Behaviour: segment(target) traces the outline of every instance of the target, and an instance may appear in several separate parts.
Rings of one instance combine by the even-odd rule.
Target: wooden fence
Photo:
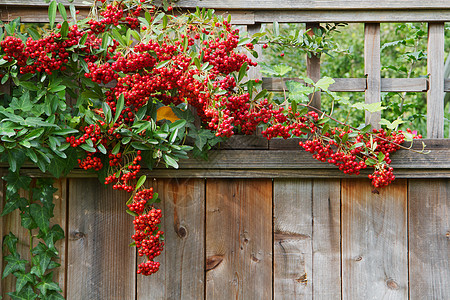
[[[219,13],[231,13],[235,24],[246,25],[250,32],[258,31],[261,24],[268,22],[302,22],[313,28],[319,22],[365,22],[365,78],[338,78],[331,89],[335,91],[364,91],[368,103],[379,101],[381,91],[410,91],[427,93],[427,123],[429,156],[401,150],[392,157],[398,179],[390,186],[374,194],[367,178],[345,176],[332,166],[318,162],[299,149],[297,140],[267,141],[259,137],[235,137],[220,150],[212,152],[208,162],[192,160],[181,162],[179,170],[157,169],[148,173],[150,186],[154,186],[163,200],[160,206],[164,210],[163,229],[166,234],[166,249],[160,258],[161,270],[150,278],[136,275],[136,264],[142,261],[133,247],[128,247],[133,233],[132,218],[124,212],[127,195],[105,188],[95,179],[80,171],[72,172],[69,177],[57,181],[55,222],[65,228],[66,238],[59,245],[62,267],[56,275],[67,299],[355,299],[449,299],[450,292],[450,140],[439,139],[444,136],[444,93],[450,90],[450,81],[444,79],[444,22],[450,21],[450,2],[446,0],[425,1],[407,0],[361,1],[353,0],[284,1],[182,0],[177,3],[187,9],[197,6],[217,8]],[[428,55],[428,78],[380,78],[380,22],[429,22]],[[21,15],[24,21],[34,22],[46,19],[47,9],[41,0],[0,0],[0,18],[7,21]],[[14,214],[0,219],[0,231],[3,235],[11,230],[20,237],[20,247],[28,248],[25,232],[20,231],[18,215]],[[309,77],[320,78],[320,58],[307,59]],[[264,87],[273,90],[281,90],[285,79],[263,78]],[[14,282],[9,278],[1,281],[1,295],[14,288]],[[24,174],[42,176],[36,169],[23,169]],[[80,0],[74,3],[86,14],[86,5]],[[369,118],[375,127],[379,115]],[[261,78],[257,70],[250,76]]]

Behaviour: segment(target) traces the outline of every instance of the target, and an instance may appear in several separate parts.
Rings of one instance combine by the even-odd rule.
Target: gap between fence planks
[[[67,299],[107,299],[134,300],[136,291],[135,286],[136,259],[135,248],[128,245],[132,242],[131,235],[135,232],[132,223],[133,217],[125,213],[125,204],[129,197],[129,193],[113,190],[111,186],[105,187],[96,179],[69,179],[68,228],[65,233],[68,240],[67,263]]]
[[[450,294],[450,217],[450,179],[430,180],[409,180],[409,265],[410,295],[411,299],[447,299]]]
[[[272,180],[247,180],[237,179],[219,180],[211,179],[206,182],[206,295],[206,299],[270,299],[272,295]]]
[[[342,193],[341,222],[342,235],[342,267],[343,299],[408,299],[408,264],[407,201],[407,180],[397,180],[389,186],[378,190],[378,194],[372,192],[373,187],[362,180],[354,180],[342,179]]]
[[[161,255],[154,260],[161,262],[160,271],[150,276],[137,275],[137,300],[152,299],[203,299],[205,286],[204,278],[205,230],[205,179],[159,179],[147,181],[146,188],[151,186],[163,201],[156,206],[162,209],[163,213],[161,228],[164,232],[165,240],[165,248]],[[145,258],[137,256],[138,263],[144,262]]]

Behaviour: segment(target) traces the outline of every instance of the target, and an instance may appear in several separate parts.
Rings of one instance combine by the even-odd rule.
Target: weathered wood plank
[[[313,276],[313,247],[312,242],[313,238],[312,193],[312,181],[303,179],[278,179],[274,181],[274,191],[273,195],[274,207],[274,226],[273,230],[274,238],[274,299],[313,299],[313,282],[310,281]]]
[[[113,190],[111,186],[105,187],[95,179],[69,179],[69,200],[68,229],[66,233],[68,240],[67,271],[67,299],[135,299],[135,287],[136,255],[135,248],[127,246],[131,243],[131,236],[134,232],[132,217],[125,212],[126,206],[125,204],[130,194]]]
[[[5,198],[5,183],[2,178],[1,180],[0,178],[0,208],[2,212],[5,204],[6,199]],[[0,230],[1,238],[0,236],[1,241],[0,242],[1,248],[3,253],[3,238],[5,233],[4,228],[3,222],[3,218],[0,218]],[[5,287],[3,286],[3,282],[1,279],[0,281],[0,296],[4,297],[3,296],[5,292]],[[0,259],[0,268],[2,275],[3,273],[3,255]]]
[[[409,257],[410,295],[411,299],[447,299],[450,294],[450,245],[449,241],[450,237],[450,179],[422,179],[420,180],[409,180]]]
[[[376,10],[358,10],[356,14],[355,11],[350,9],[346,10],[285,10],[281,11],[273,10],[264,10],[254,11],[254,21],[258,23],[270,23],[274,21],[282,23],[315,22],[336,22],[361,23],[406,22],[427,22],[450,21],[450,10],[447,8],[436,10],[400,10],[396,9]]]
[[[255,67],[251,67],[248,72],[247,75],[249,79],[253,80],[257,79],[258,80],[262,80],[262,77],[261,68],[259,64]],[[251,54],[249,54],[249,57],[251,57],[253,61],[260,62],[262,61],[262,46],[259,44],[255,44],[253,50],[258,54],[258,58],[253,58]],[[248,35],[251,36],[261,31],[261,24],[256,24],[254,25],[248,25],[247,28]]]
[[[426,92],[428,88],[427,78],[381,78],[381,92]],[[339,92],[364,92],[366,89],[366,79],[362,78],[333,78],[335,82],[329,88],[330,91]],[[275,78],[263,77],[263,88],[272,91],[282,91],[286,87],[284,82],[291,81],[303,82],[304,81],[297,78]],[[450,91],[450,79],[447,84],[447,87]]]
[[[429,81],[429,88],[427,96],[427,138],[444,138],[444,54],[444,23],[428,23],[428,48],[427,61]]]
[[[342,219],[341,227],[342,237],[342,275],[343,299],[408,299],[407,222],[407,180],[397,180],[388,187],[381,189],[376,194],[372,193],[372,187],[364,180],[352,180],[342,179]]]
[[[148,187],[153,186],[155,192],[159,193],[162,202],[158,205],[163,211],[161,227],[165,234],[165,248],[161,255],[156,260],[162,263],[160,269],[156,274],[149,276],[137,275],[137,299],[203,299],[204,293],[204,249],[205,187],[204,179],[189,179],[183,180],[171,179],[148,181]],[[138,263],[144,262],[144,258],[138,257]]]
[[[430,3],[419,2],[412,0],[386,0],[382,1],[372,0],[363,1],[341,0],[326,0],[304,1],[289,0],[281,1],[267,0],[263,1],[253,0],[249,0],[244,2],[235,0],[183,0],[176,4],[182,7],[203,7],[212,8],[235,9],[280,9],[303,10],[311,10],[315,9],[328,10],[339,10],[348,9],[363,10],[369,8],[373,10],[384,9],[411,9],[409,10],[420,9],[424,10],[433,9],[439,9],[450,8],[447,0],[434,0]],[[0,5],[42,6],[49,5],[44,2],[37,0],[29,0],[25,2],[20,0],[0,0]],[[85,6],[94,1],[90,0],[75,0],[72,2],[76,5]],[[68,6],[69,0],[60,1]]]
[[[450,79],[445,79],[444,82],[444,91],[446,92],[450,92]]]
[[[2,238],[11,231],[19,240],[17,247],[21,258],[28,260],[30,259],[29,247],[30,243],[28,230],[21,226],[21,220],[19,210],[15,210],[14,212],[0,218],[0,222],[3,228],[1,232]],[[54,212],[54,216],[50,221],[50,225],[58,224],[65,230],[66,215],[65,211],[66,207],[66,179],[61,179],[59,180],[55,180],[54,186],[59,190],[54,194],[53,201],[55,205]],[[54,275],[53,279],[58,282],[60,287],[64,292],[65,276],[65,240],[61,240],[56,243],[56,247],[59,252],[59,260],[56,260],[62,265],[58,269],[54,271]],[[6,292],[11,292],[16,290],[16,280],[14,276],[9,276],[1,281],[1,290],[0,295],[6,297]],[[21,190],[19,196],[29,198],[29,192]],[[35,246],[39,243],[35,238],[33,245]],[[34,235],[38,234],[37,230],[33,230]]]
[[[215,180],[211,179],[206,182],[206,299],[271,299],[272,293],[272,180]]]
[[[231,23],[242,25],[260,23],[270,23],[274,21],[291,23],[306,22],[346,22],[350,23],[381,22],[429,22],[450,21],[450,9],[440,9],[438,10],[385,10],[359,11],[355,15],[355,11],[349,10],[330,11],[326,10],[299,11],[291,10],[278,11],[274,10],[242,11],[236,10],[215,10],[219,14],[231,14],[232,18]],[[48,12],[47,7],[27,7],[14,5],[4,6],[0,5],[0,19],[3,21],[10,21],[18,17],[24,22],[45,22],[48,18]],[[80,10],[80,17],[85,16],[89,13],[89,6],[80,6],[79,3],[76,7]],[[57,14],[56,18],[57,22],[63,20]]]
[[[311,55],[311,57],[307,56],[306,60],[307,76],[309,78],[316,82],[320,79],[320,54],[318,55]],[[320,90],[308,96],[310,100],[312,106],[320,110],[321,108],[321,95]],[[313,36],[314,34],[313,30],[316,28],[319,28],[320,24],[318,23],[306,23],[306,30],[310,30],[306,33],[310,36]]]
[[[380,71],[381,67],[380,58],[380,23],[366,23],[365,26],[364,53],[364,65],[367,82],[367,88],[365,92],[365,103],[370,104],[382,101],[381,100],[381,80]],[[381,118],[381,112],[377,112],[371,113],[365,110],[365,124],[371,124],[372,128],[380,128],[379,122]]]
[[[232,168],[228,169],[165,169],[143,170],[143,174],[157,178],[271,178],[360,178],[365,178],[370,174],[370,170],[363,170],[359,176],[347,175],[335,168],[320,168],[298,169],[282,169],[278,168],[268,169],[245,169]],[[450,169],[423,168],[417,169],[395,168],[394,171],[396,178],[450,178]],[[68,175],[72,178],[97,178],[91,173],[87,173],[81,170],[77,170]],[[26,173],[36,177],[43,175],[34,169]]]
[[[313,294],[313,299],[317,299],[330,300],[334,299],[341,300],[341,277],[340,220],[340,180],[322,180],[318,179],[313,181],[313,189],[312,193],[313,197],[312,205],[313,221],[313,234],[312,238],[313,258],[312,278]]]
[[[428,89],[428,82],[426,78],[381,78],[381,91],[384,92],[426,92]]]
[[[58,189],[53,198],[53,203],[55,204],[54,211],[54,218],[51,219],[51,224],[57,224],[64,230],[65,234],[65,238],[55,243],[56,248],[59,252],[59,258],[58,262],[62,265],[60,267],[54,270],[54,280],[58,282],[60,287],[63,291],[64,298],[66,295],[66,280],[67,276],[66,269],[66,264],[67,230],[67,190],[67,179],[63,178],[54,181],[54,187]]]
[[[21,226],[20,211],[16,210],[5,216],[1,217],[3,226],[2,238],[11,232],[18,238],[17,249],[22,259],[30,260],[29,245],[29,237],[28,230]],[[12,292],[16,290],[16,278],[13,276],[9,276],[1,280],[2,291],[2,295],[4,298],[9,297],[5,294],[8,292]],[[20,197],[25,197],[28,199],[29,195],[28,191],[20,190]],[[8,263],[4,262],[2,263],[5,265]],[[5,199],[6,202],[6,196]]]

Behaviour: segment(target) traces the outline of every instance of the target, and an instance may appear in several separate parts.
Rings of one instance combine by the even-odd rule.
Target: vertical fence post
[[[317,82],[320,78],[320,55],[314,56],[316,55],[311,55],[311,57],[307,56],[306,61],[307,72],[307,76],[315,82]],[[311,105],[317,109],[321,109],[321,96],[320,91],[310,95],[310,100],[312,97],[312,100]],[[314,31],[313,33],[314,28],[319,28],[320,24],[318,23],[306,23],[306,30],[310,29],[311,30],[307,33],[311,36],[314,35]]]
[[[370,24],[366,23],[365,26],[364,51],[364,65],[367,84],[365,92],[365,103],[369,104],[379,102],[381,101],[381,78],[380,71],[381,67],[380,58],[380,24],[376,23]],[[370,113],[366,111],[365,114],[365,124],[372,124],[372,128],[380,128],[379,122],[381,119],[381,112]]]
[[[427,63],[429,82],[429,88],[427,94],[427,138],[444,138],[444,95],[445,97],[444,88],[444,23],[428,23],[428,52]]]
[[[250,68],[248,74],[248,78],[249,80],[253,80],[257,79],[262,80],[262,75],[260,65],[259,67],[259,64],[255,67]],[[257,23],[259,24],[247,25],[247,31],[250,38],[254,33],[259,33],[261,29],[261,24]],[[261,45],[259,44],[255,44],[253,50],[255,50],[259,57],[254,60],[258,63],[262,61],[261,57],[262,53]]]

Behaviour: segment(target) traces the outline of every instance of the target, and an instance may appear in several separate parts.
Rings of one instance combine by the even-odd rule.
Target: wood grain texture
[[[341,229],[340,224],[340,180],[323,180],[317,179],[313,181],[313,189],[312,193],[313,197],[312,205],[313,225],[312,246],[313,252],[312,265],[313,267],[312,278],[313,300],[322,299],[324,300],[341,299],[341,264],[340,233]]]
[[[313,248],[312,181],[307,179],[276,179],[274,182],[274,226],[274,299],[312,299],[313,295],[313,283],[311,280],[313,277]]]
[[[4,232],[3,218],[4,217],[0,218],[0,233],[1,235],[0,240],[0,244],[2,252],[2,256],[0,259],[0,271],[2,275],[3,273],[3,255],[4,257],[3,248],[3,238],[5,233]],[[5,204],[5,183],[2,178],[1,180],[0,178],[0,208],[2,212]],[[0,280],[0,296],[3,297],[5,288],[3,285],[3,281]]]
[[[67,213],[67,179],[63,178],[55,180],[54,186],[57,190],[53,197],[53,203],[55,204],[54,211],[54,218],[51,219],[51,224],[57,224],[64,230],[65,234],[65,238],[55,243],[56,248],[59,252],[59,259],[58,261],[62,266],[54,270],[54,280],[58,282],[60,287],[63,291],[63,295],[66,296],[66,290],[65,286],[67,274],[66,269],[66,260],[67,234],[66,230],[67,218],[66,211]]]
[[[208,179],[206,185],[206,299],[271,299],[272,293],[272,180],[220,180]]]
[[[408,299],[407,208],[407,180],[397,180],[389,186],[378,190],[378,194],[372,192],[372,187],[367,180],[354,180],[342,179],[342,217],[341,229],[342,235],[342,274],[343,299]]]
[[[68,240],[67,273],[67,299],[103,299],[120,300],[135,299],[135,288],[136,256],[135,248],[127,246],[132,242],[131,236],[134,232],[132,217],[125,212],[126,204],[130,194],[113,190],[111,186],[105,187],[95,178],[88,179],[69,179],[69,200],[68,229],[66,233]]]
[[[426,92],[428,89],[428,83],[426,78],[381,78],[381,92]],[[366,79],[362,78],[333,78],[335,82],[329,88],[330,91],[339,92],[364,92],[367,86]],[[303,82],[304,81],[297,78],[275,78],[263,77],[263,88],[273,91],[282,91],[286,87],[284,82],[291,81]],[[450,90],[450,80],[448,84]]]
[[[369,8],[373,10],[384,9],[403,9],[408,10],[420,9],[424,10],[449,8],[449,3],[445,0],[434,0],[431,2],[420,2],[412,0],[385,0],[383,1],[369,0],[364,1],[360,0],[317,0],[312,1],[304,0],[300,1],[292,0],[279,1],[269,0],[260,1],[256,0],[241,1],[233,0],[182,0],[177,4],[182,7],[202,7],[232,9],[273,9],[310,10],[314,9],[329,10],[339,10],[348,9],[363,10]],[[0,5],[42,6],[49,5],[39,0],[30,0],[26,1],[18,0],[0,0]],[[78,6],[86,6],[93,2],[92,0],[75,0],[71,2]],[[68,5],[70,1],[62,0],[61,2]]]
[[[152,180],[147,186],[152,185],[162,201],[158,205],[163,212],[161,227],[165,234],[165,249],[156,260],[162,263],[160,269],[156,274],[149,276],[137,276],[137,299],[203,299],[204,293],[204,256],[205,246],[204,242],[205,194],[205,181],[201,179],[186,179],[182,180],[172,179]],[[138,263],[144,262],[144,258],[138,256]]]
[[[381,100],[381,80],[380,71],[381,67],[380,58],[380,23],[366,23],[365,26],[364,51],[364,64],[367,86],[365,93],[365,103],[370,104],[382,101]],[[379,124],[381,117],[381,112],[377,112],[371,113],[367,111],[365,113],[365,124],[372,124],[372,128],[382,128]]]
[[[444,91],[446,92],[450,92],[450,79],[445,79],[444,82]]]
[[[2,229],[1,233],[2,237],[11,232],[19,239],[17,247],[18,251],[23,259],[30,260],[29,245],[30,246],[28,229],[22,228],[19,210],[16,210],[5,216],[1,217],[0,222]],[[54,193],[53,202],[55,205],[54,212],[54,216],[50,221],[50,225],[58,224],[65,230],[66,214],[66,179],[58,179],[60,180],[55,180],[54,187],[59,190]],[[54,270],[54,275],[53,280],[59,283],[60,288],[64,291],[65,277],[65,245],[66,247],[65,239],[64,239],[57,242],[55,246],[59,252],[59,258],[57,261],[62,266]],[[15,291],[16,283],[15,277],[11,275],[1,281],[1,290],[0,295],[5,296],[7,292]],[[29,192],[21,190],[19,196],[29,198]],[[34,247],[39,243],[38,239],[34,239]],[[38,233],[36,229],[32,230],[34,235]]]
[[[420,180],[409,180],[409,265],[410,295],[411,299],[443,300],[448,298],[450,294],[450,179],[422,179]]]
[[[271,9],[254,11],[254,22],[261,23],[270,23],[274,21],[281,23],[318,22],[337,22],[358,23],[375,22],[373,23],[388,22],[413,22],[446,21],[450,20],[450,9],[444,8],[436,10],[404,10],[394,9],[372,10],[360,10],[356,13],[353,9],[341,10],[285,10],[279,11]]]
[[[319,22],[346,22],[351,23],[378,22],[429,22],[450,21],[450,8],[445,9],[419,10],[360,10],[355,14],[355,10],[336,10],[332,11],[328,10],[284,10],[280,11],[276,10],[234,10],[231,11],[227,9],[216,10],[216,14],[232,14],[231,24],[247,25],[258,23],[269,23],[276,21],[281,23],[286,22],[292,23]],[[31,7],[12,5],[4,6],[0,4],[0,19],[3,21],[10,21],[18,17],[24,22],[43,22],[48,19],[48,8],[39,6]],[[75,5],[80,11],[80,16],[86,16],[89,12],[89,7],[85,6]],[[57,15],[55,20],[60,21],[63,20]]]
[[[28,230],[21,226],[20,211],[16,210],[5,216],[1,217],[3,226],[2,238],[11,232],[18,238],[17,249],[22,259],[30,260],[29,245],[30,245],[29,238]],[[13,276],[9,276],[1,280],[2,292],[2,296],[7,299],[6,293],[9,292],[15,291],[16,287],[16,278]],[[28,191],[19,191],[20,197],[25,197],[28,199],[29,195]],[[4,260],[3,265],[7,264]]]
[[[307,77],[311,79],[316,82],[321,78],[320,71],[320,54],[318,55],[311,55],[311,57],[307,56],[306,59]],[[309,95],[309,98],[312,106],[320,110],[321,108],[321,93],[322,92],[318,91]],[[310,30],[306,33],[310,36],[314,35],[313,29],[321,27],[319,23],[306,23],[306,30]]]
[[[254,58],[250,53],[249,57],[254,61],[258,63],[256,67],[250,67],[250,68],[247,74],[248,78],[252,80],[259,79],[257,80],[262,80],[262,76],[261,69],[259,63],[262,62],[262,46],[259,44],[255,44],[253,50],[258,54],[258,58]],[[253,25],[248,25],[247,27],[247,31],[249,36],[253,36],[255,33],[259,33],[261,30],[261,24],[257,24]]]
[[[444,54],[444,23],[428,23],[428,40],[427,63],[429,82],[429,89],[427,95],[427,138],[444,138]]]

